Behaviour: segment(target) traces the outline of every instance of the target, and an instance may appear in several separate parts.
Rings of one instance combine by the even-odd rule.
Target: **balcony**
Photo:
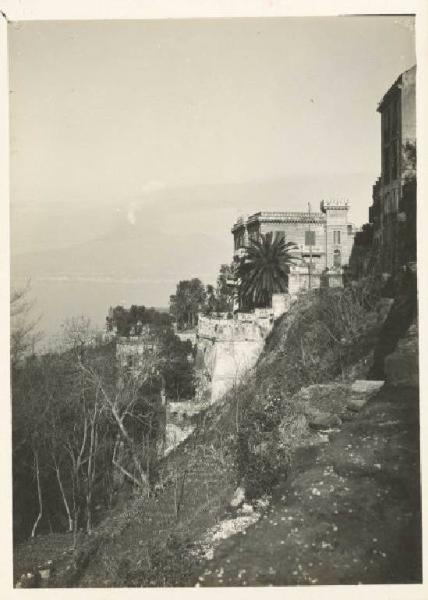
[[[312,254],[316,255],[320,255],[325,253],[324,247],[317,245],[312,246],[312,249],[310,246],[301,244],[300,246],[299,244],[299,250],[304,254],[310,254],[312,251]]]

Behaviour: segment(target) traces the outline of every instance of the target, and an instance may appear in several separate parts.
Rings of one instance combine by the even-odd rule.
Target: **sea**
[[[35,351],[43,352],[57,348],[60,344],[63,326],[68,319],[83,316],[89,318],[91,327],[101,330],[105,328],[105,322],[110,307],[120,305],[128,307],[134,304],[153,307],[162,312],[168,311],[167,299],[164,306],[155,306],[146,300],[153,296],[153,290],[148,289],[148,283],[134,280],[110,280],[53,278],[31,279],[30,286],[30,295],[32,302],[31,317],[38,320],[38,330],[42,335]],[[14,280],[13,285],[18,287],[25,284],[25,280]]]

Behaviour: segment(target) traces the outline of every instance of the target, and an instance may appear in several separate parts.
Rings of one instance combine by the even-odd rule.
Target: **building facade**
[[[366,234],[355,238],[355,248],[350,264],[351,272],[354,277],[369,266],[376,264],[379,271],[388,275],[396,274],[404,265],[416,261],[416,65],[401,74],[383,96],[377,108],[380,115],[381,135],[381,174],[373,187],[372,204],[369,210],[369,223],[366,227]],[[371,228],[371,234],[367,233],[367,228]]]
[[[259,212],[247,217],[240,217],[232,228],[234,239],[234,260],[238,260],[245,255],[245,247],[253,240],[258,239],[260,235],[270,233],[296,245],[296,250],[292,252],[296,260],[294,265],[290,267],[289,290],[292,295],[304,287],[319,287],[322,273],[330,272],[340,279],[343,272],[343,267],[347,265],[350,257],[355,231],[354,226],[348,222],[349,204],[347,200],[323,200],[320,205],[320,212]]]
[[[384,96],[377,109],[381,116],[381,149],[382,161],[381,182],[379,188],[379,222],[375,228],[380,244],[383,269],[388,272],[396,271],[400,266],[403,258],[400,254],[399,235],[400,223],[404,222],[406,215],[402,209],[402,202],[404,195],[404,187],[407,181],[415,175],[415,165],[411,159],[412,150],[416,145],[416,66],[400,75]]]

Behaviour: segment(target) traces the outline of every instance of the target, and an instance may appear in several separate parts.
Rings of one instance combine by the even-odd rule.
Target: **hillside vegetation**
[[[17,547],[15,557],[16,577],[40,563],[53,559],[54,565],[49,586],[193,586],[199,581],[214,585],[211,574],[201,577],[201,573],[212,572],[206,533],[239,514],[250,523],[254,511],[267,506],[271,497],[271,510],[275,509],[275,498],[298,467],[302,448],[316,448],[330,439],[324,432],[334,431],[356,418],[370,395],[355,394],[349,386],[353,379],[366,379],[373,355],[386,335],[382,327],[389,312],[402,323],[405,318],[409,325],[416,312],[416,299],[408,285],[401,286],[391,310],[392,300],[383,297],[379,282],[367,280],[343,289],[314,291],[299,298],[288,313],[277,322],[256,368],[218,403],[199,416],[198,426],[194,434],[166,458],[159,466],[157,479],[150,496],[124,494],[116,506],[90,535],[82,535],[74,550],[68,535],[56,540],[51,552],[47,538],[36,539],[31,547],[27,544]],[[237,487],[245,497],[244,510],[230,502]],[[297,552],[297,547],[288,540],[288,552]],[[315,458],[310,456],[303,464],[305,469]],[[217,573],[215,583],[222,584],[224,578]],[[239,585],[237,573],[231,585]],[[407,304],[398,300],[405,296]],[[267,549],[259,548],[259,556]]]

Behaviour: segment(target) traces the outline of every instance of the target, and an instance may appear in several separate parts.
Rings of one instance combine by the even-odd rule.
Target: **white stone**
[[[239,506],[245,499],[245,492],[244,488],[240,487],[238,487],[235,492],[230,502],[230,506],[234,507],[234,508]]]
[[[276,293],[272,295],[272,310],[274,318],[278,318],[288,311],[290,305],[291,299],[289,293]]]
[[[380,380],[381,381],[375,380],[357,380],[352,383],[351,389],[353,392],[362,393],[372,393],[377,391],[384,385],[384,381]]]
[[[50,568],[46,568],[48,569],[40,569],[39,571],[40,575],[43,580],[48,580],[50,577]]]
[[[192,434],[196,426],[186,426],[181,428],[171,422],[166,425],[165,438],[165,449],[164,454],[165,456],[180,444]]]
[[[253,507],[249,504],[248,503],[244,503],[241,509],[241,512],[244,514],[250,514],[254,512],[254,511]]]

